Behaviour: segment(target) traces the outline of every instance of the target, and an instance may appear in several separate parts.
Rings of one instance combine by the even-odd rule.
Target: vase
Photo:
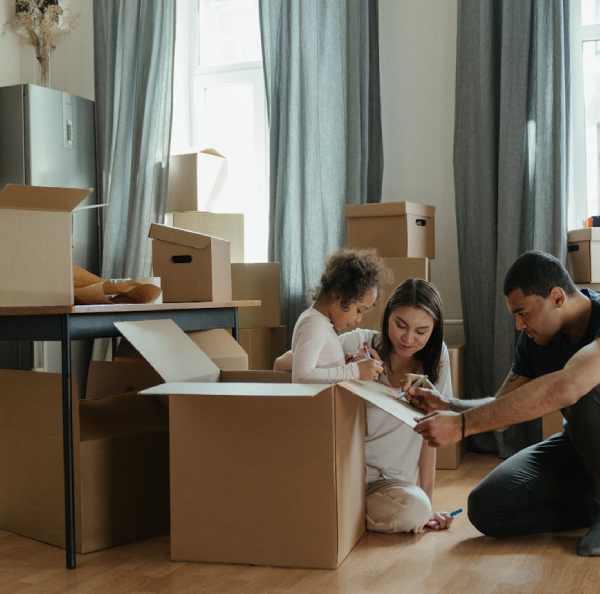
[[[40,67],[39,83],[41,86],[48,87],[50,86],[50,52],[37,53],[36,58]]]

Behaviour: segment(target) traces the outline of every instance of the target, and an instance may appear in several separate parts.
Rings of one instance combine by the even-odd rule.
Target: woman
[[[448,514],[432,512],[431,502],[434,488],[436,453],[420,436],[404,423],[375,406],[367,404],[367,432],[365,440],[365,453],[367,468],[367,529],[380,532],[420,532],[426,528],[437,530],[448,528],[453,520]],[[388,300],[383,316],[381,333],[364,329],[357,329],[339,336],[348,359],[362,359],[367,348],[371,357],[382,360],[383,370],[378,380],[389,386],[406,390],[415,374],[426,375],[434,388],[446,397],[452,396],[452,390],[448,350],[443,341],[443,318],[440,295],[431,283],[418,279],[408,279],[397,288]],[[291,353],[286,353],[275,362],[275,369],[291,369]]]

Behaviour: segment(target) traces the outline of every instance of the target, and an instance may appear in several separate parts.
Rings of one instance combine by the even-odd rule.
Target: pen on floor
[[[457,508],[457,509],[450,512],[449,513],[450,516],[454,518],[455,517],[462,513],[464,511],[463,508]]]

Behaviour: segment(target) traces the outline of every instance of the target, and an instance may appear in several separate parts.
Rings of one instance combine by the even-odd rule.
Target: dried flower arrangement
[[[61,0],[15,0],[15,12],[12,20],[7,23],[17,35],[21,37],[34,48],[37,60],[41,69],[41,84],[45,86],[49,85],[49,63],[51,50],[55,49],[58,39],[71,31],[76,27],[78,20],[78,15],[72,15],[67,7],[63,7]]]

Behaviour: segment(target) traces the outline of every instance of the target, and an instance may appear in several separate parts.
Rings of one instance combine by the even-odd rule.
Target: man
[[[600,549],[600,295],[592,291],[578,290],[562,264],[552,256],[536,250],[519,256],[505,277],[504,292],[508,308],[514,317],[519,336],[512,368],[495,397],[471,401],[447,400],[430,390],[415,388],[410,397],[415,405],[431,413],[419,422],[415,429],[432,446],[442,446],[459,441],[462,437],[500,428],[536,418],[561,409],[566,421],[564,432],[523,450],[500,464],[470,494],[468,503],[470,520],[483,534],[499,537],[590,527],[578,544],[577,553],[583,556],[599,556]]]

